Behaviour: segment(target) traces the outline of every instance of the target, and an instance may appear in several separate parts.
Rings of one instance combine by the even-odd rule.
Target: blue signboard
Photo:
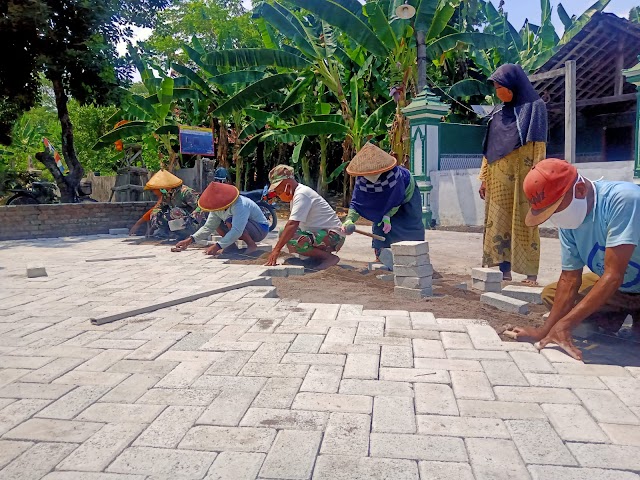
[[[197,155],[210,156],[214,156],[214,143],[212,130],[208,128],[200,127],[180,126],[180,150],[182,154]]]

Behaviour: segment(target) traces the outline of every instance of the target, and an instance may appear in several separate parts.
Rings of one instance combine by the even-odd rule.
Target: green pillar
[[[623,70],[622,73],[626,78],[628,82],[634,84],[637,89],[636,123],[635,140],[635,162],[634,175],[637,184],[640,180],[640,62],[637,65],[629,69]],[[640,60],[640,55],[637,59]]]
[[[433,216],[431,208],[431,192],[433,188],[431,181],[430,172],[438,170],[439,166],[439,148],[440,126],[443,116],[447,115],[450,107],[442,101],[426,86],[423,91],[406,107],[402,110],[405,116],[409,119],[410,125],[411,143],[410,170],[415,179],[422,197],[423,209],[423,221],[426,229],[430,229]]]

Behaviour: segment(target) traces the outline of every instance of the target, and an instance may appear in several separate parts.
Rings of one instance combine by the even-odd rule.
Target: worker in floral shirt
[[[153,236],[167,240],[172,234],[180,239],[185,238],[194,233],[206,220],[206,213],[201,211],[198,207],[199,193],[184,184],[181,179],[165,170],[159,170],[149,181],[145,186],[145,190],[152,190],[158,198],[156,205],[139,220],[131,230],[132,234],[143,223],[148,220],[150,224],[150,231]],[[184,225],[171,231],[169,221],[184,219]]]

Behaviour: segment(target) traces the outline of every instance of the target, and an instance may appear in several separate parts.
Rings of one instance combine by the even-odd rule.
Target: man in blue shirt
[[[185,249],[194,242],[202,242],[207,240],[212,233],[216,232],[224,238],[206,249],[205,253],[209,255],[216,255],[240,239],[248,245],[245,253],[250,254],[257,250],[256,243],[262,241],[267,235],[269,231],[269,224],[258,205],[251,200],[240,195],[238,189],[233,185],[214,182],[209,185],[201,195],[198,204],[201,210],[209,213],[206,223],[195,233],[188,238],[176,244],[176,249],[181,250]]]
[[[546,159],[535,165],[525,179],[524,190],[531,207],[526,219],[527,226],[535,226],[549,220],[558,227],[561,244],[562,273],[558,282],[545,288],[542,298],[551,310],[543,328],[515,328],[517,336],[539,340],[539,349],[553,342],[579,361],[583,356],[573,343],[570,330],[587,319],[596,320],[597,324],[609,331],[617,331],[629,313],[640,324],[640,211],[640,187],[628,182],[593,182],[581,176],[574,166],[562,160]],[[586,265],[592,273],[582,274]]]

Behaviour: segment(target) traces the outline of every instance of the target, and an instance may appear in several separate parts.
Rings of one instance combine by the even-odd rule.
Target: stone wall
[[[133,202],[129,203],[90,203],[68,204],[38,205],[0,206],[0,240],[9,240],[99,234],[108,233],[110,228],[130,228],[156,202]]]

